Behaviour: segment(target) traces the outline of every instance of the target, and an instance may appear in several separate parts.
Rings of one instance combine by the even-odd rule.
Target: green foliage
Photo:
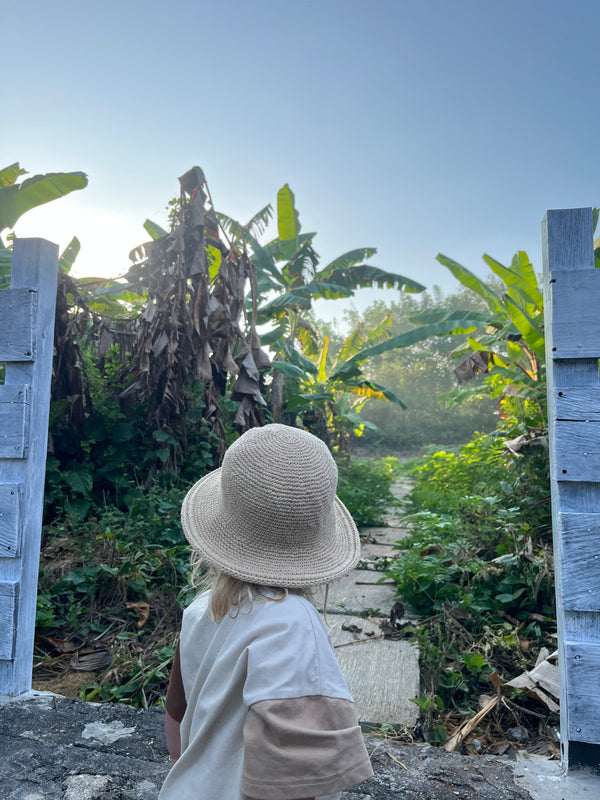
[[[414,451],[432,443],[461,444],[468,440],[475,430],[491,430],[497,425],[497,404],[482,392],[482,398],[460,405],[448,406],[439,402],[439,397],[453,390],[455,384],[452,353],[459,335],[450,337],[434,336],[408,346],[390,350],[370,358],[363,366],[364,375],[375,383],[385,386],[406,404],[404,410],[392,403],[368,403],[361,414],[362,419],[374,423],[379,430],[375,432],[365,431],[364,442],[377,450]],[[401,294],[392,302],[376,302],[360,314],[355,311],[347,312],[346,319],[353,330],[360,324],[367,330],[377,330],[385,319],[391,321],[386,333],[392,340],[415,327],[410,318],[441,308],[449,315],[456,308],[470,307],[473,314],[482,312],[482,302],[464,290],[445,295],[435,286],[432,292],[425,292],[418,296]]]
[[[365,459],[338,459],[339,478],[337,494],[352,515],[358,527],[380,525],[385,524],[385,513],[397,502],[390,490],[391,484],[401,471],[397,459],[389,457],[371,460]]]
[[[0,170],[0,231],[13,228],[20,217],[29,210],[65,195],[72,191],[85,188],[88,182],[85,174],[80,172],[66,173],[51,173],[34,176],[20,183],[16,183],[21,176],[27,174],[17,162]],[[0,289],[10,286],[10,280],[12,259],[11,234],[8,235],[8,246],[0,237]]]
[[[327,426],[336,421],[339,429],[333,432],[345,439],[350,430],[363,431],[364,421],[357,422],[346,414],[336,414],[337,392],[342,392],[367,397],[377,394],[378,398],[402,403],[397,397],[383,387],[375,385],[362,374],[360,355],[354,348],[342,354],[338,363],[332,365],[327,359],[328,337],[319,337],[311,324],[309,315],[313,300],[318,298],[335,299],[351,297],[358,288],[378,285],[410,292],[422,292],[425,286],[405,276],[383,270],[371,264],[359,263],[377,253],[375,248],[359,248],[343,254],[322,268],[318,254],[313,247],[315,233],[301,233],[301,226],[293,192],[287,184],[277,194],[277,215],[278,237],[263,245],[255,238],[264,231],[272,212],[269,205],[244,226],[223,214],[216,215],[222,227],[232,238],[232,247],[244,252],[250,247],[252,264],[256,272],[258,294],[257,317],[259,322],[272,325],[271,330],[261,337],[264,344],[270,345],[277,354],[273,362],[274,377],[271,386],[271,407],[273,418],[278,423],[286,412],[292,416],[288,421],[293,422],[297,414],[307,411],[304,421],[311,431],[330,444]],[[285,378],[293,380],[285,409],[283,391]],[[340,363],[353,360],[353,369],[338,375]],[[319,365],[316,371],[306,363],[310,358]],[[360,410],[356,405],[347,410],[356,416]],[[380,344],[386,350],[386,336],[379,336]],[[363,347],[368,343],[368,336],[363,332]],[[296,385],[296,378],[304,385]]]
[[[88,182],[85,174],[80,172],[64,173],[50,173],[42,175],[36,175],[18,184],[17,179],[27,172],[16,163],[10,166],[0,170],[0,231],[13,228],[20,217],[26,212],[38,206],[59,198],[73,191],[85,188]]]
[[[465,310],[465,319],[453,333],[469,333],[466,345],[461,345],[453,352],[458,356],[470,352],[477,353],[477,358],[470,356],[456,371],[460,382],[465,382],[478,372],[490,372],[485,380],[495,397],[501,392],[532,400],[537,406],[537,426],[543,428],[546,423],[545,350],[543,327],[543,297],[538,285],[534,269],[525,251],[518,251],[513,257],[510,269],[486,254],[482,257],[500,281],[502,294],[498,293],[463,266],[441,254],[436,257],[467,288],[482,298],[488,309],[487,318],[477,323],[469,330],[464,327],[472,321]],[[413,318],[415,322],[422,323],[425,329],[431,326],[431,316]],[[470,393],[463,391],[454,395],[459,401],[478,393],[477,389]],[[436,321],[440,324],[448,317],[442,314]]]
[[[84,348],[81,355],[92,410],[79,430],[71,424],[68,400],[51,402],[50,429],[55,452],[48,457],[46,468],[45,521],[74,516],[80,519],[108,503],[122,509],[134,509],[144,495],[155,461],[175,450],[181,462],[179,473],[172,471],[160,478],[165,486],[181,484],[198,479],[213,467],[218,444],[203,423],[199,403],[201,392],[190,394],[187,432],[188,448],[184,458],[178,445],[165,430],[154,430],[149,437],[144,404],[120,404],[119,395],[123,389],[120,359],[117,348],[112,346],[100,362],[91,347]]]
[[[107,649],[113,655],[110,666],[95,684],[85,686],[81,694],[88,700],[118,701],[145,707],[159,702],[164,696],[173,649],[174,636],[179,626],[181,609],[191,598],[191,589],[181,592],[181,587],[189,586],[189,551],[180,527],[179,512],[184,491],[157,486],[150,490],[126,513],[113,507],[97,509],[97,514],[84,523],[73,517],[44,530],[37,613],[37,633]],[[149,603],[149,618],[141,628],[138,624],[139,616],[127,605],[142,601]]]
[[[495,670],[508,679],[531,667],[540,646],[551,646],[556,630],[550,530],[549,478],[547,450],[537,445],[516,458],[502,443],[524,424],[517,415],[512,415],[494,435],[477,435],[458,452],[438,451],[417,461],[410,471],[416,483],[409,499],[411,535],[397,544],[399,556],[388,565],[385,576],[396,581],[398,593],[422,619],[412,630],[412,637],[419,645],[426,694],[417,703],[426,703],[424,727],[430,740],[439,741],[441,721],[446,713],[473,714],[479,694],[489,691],[488,675]]]

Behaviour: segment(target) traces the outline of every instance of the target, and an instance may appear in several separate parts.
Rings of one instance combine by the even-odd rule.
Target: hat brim
[[[265,586],[278,586],[291,588],[312,586],[333,581],[347,574],[357,563],[360,557],[360,541],[357,528],[349,512],[336,495],[334,502],[334,524],[331,530],[309,549],[304,545],[297,548],[287,545],[284,553],[268,548],[259,538],[246,539],[235,527],[240,524],[228,514],[222,496],[219,468],[209,473],[192,486],[182,503],[181,518],[183,530],[187,540],[206,562],[223,572],[244,581]]]

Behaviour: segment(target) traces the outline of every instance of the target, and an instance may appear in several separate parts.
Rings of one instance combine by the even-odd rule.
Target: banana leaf
[[[366,348],[343,364],[334,372],[331,378],[341,380],[356,376],[366,359],[401,347],[405,347],[423,341],[431,336],[447,336],[458,332],[469,333],[477,330],[480,324],[480,314],[473,312],[472,318],[466,315],[460,320],[460,324],[456,325],[456,320],[439,322],[421,326],[412,330],[389,339],[376,345]]]
[[[158,224],[149,219],[146,219],[143,226],[146,231],[150,236],[152,240],[156,240],[164,236],[168,235],[168,232]]]
[[[486,303],[493,314],[503,314],[504,310],[501,302],[495,293],[482,281],[475,275],[457,262],[441,254],[437,254],[436,259],[440,263],[449,269],[456,279],[466,287],[470,289],[480,296]]]
[[[333,270],[345,270],[357,264],[362,261],[367,260],[377,253],[376,248],[359,248],[347,252],[337,257],[319,272],[319,276],[323,278],[327,277]]]
[[[512,300],[509,296],[505,296],[505,304],[513,322],[519,331],[523,339],[539,359],[543,361],[545,357],[545,341],[543,332],[536,324],[531,317]]]
[[[20,216],[31,209],[68,194],[73,191],[85,188],[88,182],[87,176],[81,172],[73,172],[71,173],[50,173],[43,175],[37,175],[24,181],[20,184],[5,186],[0,187],[0,230],[7,228],[13,228]]]
[[[284,259],[291,259],[298,247],[297,240],[301,228],[297,209],[295,207],[295,196],[287,183],[278,191],[277,198],[277,213],[278,235],[280,243],[280,251]]]
[[[0,187],[5,187],[12,186],[20,175],[26,174],[26,170],[22,169],[19,163],[15,161],[15,163],[0,170]]]
[[[369,288],[375,285],[381,288],[393,288],[410,293],[418,293],[425,290],[425,286],[414,280],[402,275],[385,271],[375,266],[367,264],[361,264],[342,269],[334,269],[327,272],[318,272],[314,279],[318,281],[324,278],[328,284],[335,284],[341,287],[352,290],[359,288]]]
[[[77,237],[73,237],[69,244],[62,253],[59,259],[59,269],[68,274],[70,271],[80,251],[81,245]]]
[[[390,390],[383,386],[367,379],[362,379],[358,378],[353,380],[349,379],[342,382],[337,382],[333,384],[334,391],[346,391],[354,395],[391,402],[395,403],[404,409],[408,408],[401,399]]]

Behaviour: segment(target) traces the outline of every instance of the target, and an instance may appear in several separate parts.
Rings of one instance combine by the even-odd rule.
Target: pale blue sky
[[[98,3],[23,0],[2,4],[4,70],[2,143],[3,165],[19,160],[31,173],[78,170],[89,173],[89,188],[28,214],[16,228],[18,236],[40,235],[66,245],[73,234],[81,238],[80,272],[113,275],[126,266],[128,250],[147,238],[141,226],[146,217],[165,223],[164,204],[178,192],[177,177],[196,163],[204,168],[217,208],[243,220],[275,197],[285,181],[294,189],[304,231],[317,230],[316,248],[325,261],[356,246],[377,246],[376,265],[449,290],[458,284],[434,259],[439,250],[485,276],[481,254],[487,251],[505,263],[518,248],[527,250],[540,271],[540,222],[546,209],[600,204],[597,158],[600,4],[592,0],[414,0],[228,1],[159,3],[121,0]],[[317,309],[323,315],[340,314],[340,303]],[[381,294],[365,292],[359,306]]]

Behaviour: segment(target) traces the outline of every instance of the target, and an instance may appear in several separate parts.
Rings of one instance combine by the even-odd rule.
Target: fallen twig
[[[390,753],[386,751],[386,753],[393,761],[399,765],[404,769],[407,771],[409,771],[407,766]]]
[[[339,648],[365,642],[386,638],[382,635],[372,636],[363,638],[340,644],[334,645],[334,648]]]
[[[397,584],[393,581],[386,581],[382,582],[374,581],[376,582],[370,581],[355,581],[355,585],[383,586],[394,586]]]

